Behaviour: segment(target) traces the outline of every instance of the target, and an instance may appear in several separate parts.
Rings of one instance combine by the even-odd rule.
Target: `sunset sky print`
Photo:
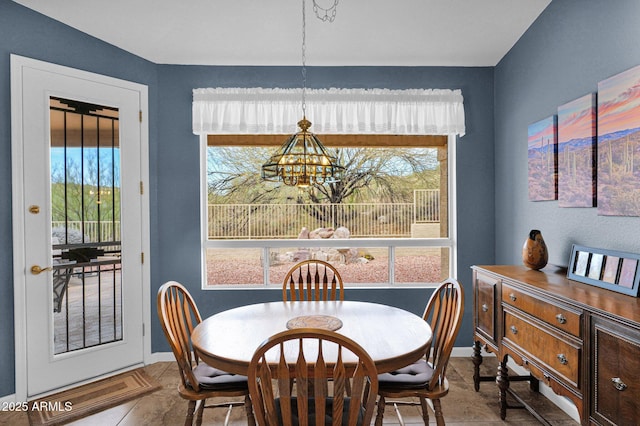
[[[640,65],[633,68],[608,79],[598,83],[598,131],[599,135],[605,135],[617,131],[626,130],[640,127]]]
[[[558,143],[564,143],[576,139],[593,138],[595,135],[595,94],[590,94],[558,107]]]
[[[541,141],[544,137],[545,147],[549,141],[554,142],[555,131],[554,127],[554,117],[552,116],[529,125],[528,130],[528,149],[537,149],[542,147]]]

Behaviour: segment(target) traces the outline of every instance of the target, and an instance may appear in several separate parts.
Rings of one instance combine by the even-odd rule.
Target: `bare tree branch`
[[[437,173],[438,164],[436,151],[432,149],[398,148],[341,148],[336,151],[340,162],[344,167],[344,173],[339,181],[309,188],[305,191],[283,185],[262,181],[260,174],[260,167],[272,154],[271,150],[263,148],[228,147],[211,147],[208,157],[208,187],[210,201],[229,203],[262,203],[294,201],[299,204],[314,203],[341,203],[351,200],[377,200],[381,202],[401,201],[408,197],[407,182],[412,182],[412,186],[438,188]]]

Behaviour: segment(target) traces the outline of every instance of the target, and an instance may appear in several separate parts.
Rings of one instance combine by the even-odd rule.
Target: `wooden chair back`
[[[430,351],[426,357],[433,367],[434,373],[428,388],[433,390],[446,376],[446,368],[461,325],[464,309],[464,294],[460,284],[455,279],[447,279],[434,291],[425,309],[423,317],[430,325],[433,332],[433,336]]]
[[[309,301],[344,300],[344,291],[342,278],[337,270],[334,266],[327,262],[319,260],[307,260],[298,263],[292,267],[285,277],[282,290],[283,301],[288,301],[288,292],[292,301]]]
[[[183,388],[190,388],[197,392],[200,391],[199,384],[193,372],[193,368],[199,363],[199,358],[191,343],[190,337],[194,329],[202,320],[196,304],[186,288],[182,285],[174,281],[169,281],[160,288],[157,295],[157,308],[162,328],[174,354],[179,367]]]
[[[249,388],[257,424],[261,426],[283,426],[315,424],[325,425],[325,416],[331,417],[333,425],[370,425],[375,405],[378,386],[377,371],[374,362],[362,347],[350,339],[336,332],[321,329],[302,328],[284,331],[271,337],[256,350],[249,366]]]

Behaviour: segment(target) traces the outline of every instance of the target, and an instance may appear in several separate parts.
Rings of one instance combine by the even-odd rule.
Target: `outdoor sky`
[[[65,152],[65,148],[51,147],[50,152],[50,167],[52,172],[58,170],[64,170]],[[101,162],[101,167],[103,171],[107,171],[106,176],[111,176],[110,170],[112,149],[110,148],[100,148]],[[79,166],[81,163],[81,148],[67,148],[67,161],[72,162]],[[116,165],[115,182],[114,187],[120,187],[120,175],[119,171],[120,159],[120,150],[116,148],[113,152],[114,158]],[[95,152],[95,147],[88,150]],[[111,186],[111,182],[108,182],[107,186]],[[92,182],[87,183],[92,184]]]

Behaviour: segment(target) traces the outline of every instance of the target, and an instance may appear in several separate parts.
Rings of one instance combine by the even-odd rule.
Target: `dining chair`
[[[259,426],[289,426],[301,424],[316,425],[341,425],[345,426],[370,425],[374,414],[378,385],[377,371],[373,360],[361,346],[352,340],[336,332],[315,328],[299,328],[284,331],[272,336],[255,351],[248,369],[249,387],[256,420]],[[351,382],[351,392],[347,393],[346,382]]]
[[[449,386],[446,376],[447,365],[457,336],[460,328],[464,309],[464,292],[459,283],[453,279],[447,279],[439,285],[430,298],[423,315],[424,320],[430,323],[433,334],[431,345],[425,357],[410,365],[395,371],[379,375],[379,393],[378,409],[375,425],[381,426],[386,404],[418,405],[415,401],[387,401],[388,398],[419,398],[422,409],[424,424],[429,425],[429,419],[427,399],[432,401],[437,425],[445,425],[440,399],[448,394]]]
[[[192,346],[190,337],[196,325],[201,322],[201,317],[195,302],[186,288],[182,285],[174,281],[169,281],[160,287],[157,296],[157,309],[162,328],[176,359],[179,369],[181,380],[178,390],[180,396],[189,401],[185,422],[185,426],[192,425],[197,404],[199,403],[196,415],[196,425],[201,425],[204,408],[226,407],[244,405],[247,415],[248,425],[255,425],[248,388],[247,377],[229,373],[212,367],[200,361],[199,356]],[[217,397],[228,398],[244,396],[244,402],[229,402],[209,405],[205,405],[207,399]]]
[[[282,289],[283,301],[288,301],[288,292],[292,301],[340,300],[344,300],[344,291],[342,278],[337,270],[334,266],[327,262],[319,260],[312,259],[299,262],[290,269],[284,279]]]

